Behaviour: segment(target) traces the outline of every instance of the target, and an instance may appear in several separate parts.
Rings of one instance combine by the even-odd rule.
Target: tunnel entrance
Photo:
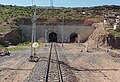
[[[53,32],[49,34],[49,42],[57,42],[57,34],[54,32]]]
[[[73,33],[70,35],[70,42],[73,43],[77,41],[78,35],[79,34]]]

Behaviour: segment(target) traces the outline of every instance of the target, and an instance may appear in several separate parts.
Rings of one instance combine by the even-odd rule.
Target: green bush
[[[9,51],[16,51],[21,50],[25,50],[27,48],[19,47],[11,47],[13,48],[8,48]]]
[[[105,16],[103,15],[109,12],[116,12],[120,13],[120,6],[110,5],[112,6],[103,5],[105,6],[90,7],[85,7],[81,8],[83,7],[79,8],[81,7],[77,8],[66,8],[62,9],[62,10],[57,9],[51,10],[51,9],[46,11],[40,18],[48,18],[53,17],[62,18],[63,14],[63,10],[65,11],[65,19],[76,19],[76,20],[80,19],[84,19],[97,18],[97,21],[104,21],[100,18]],[[18,6],[6,5],[0,5],[0,23],[7,22],[8,20],[9,19],[13,17],[17,17],[15,18],[22,17],[32,17],[33,13],[33,8],[29,6],[27,7]],[[45,9],[37,9],[37,15],[41,14]],[[15,23],[14,25],[13,23],[12,28],[16,28],[17,27]],[[82,12],[86,12],[85,16],[84,14],[83,16]],[[95,17],[98,15],[99,15],[99,17]]]
[[[27,41],[28,42],[20,43],[16,46],[31,46],[31,42]]]
[[[114,35],[112,36],[120,37],[120,32],[115,31],[113,30],[109,30],[110,34]]]

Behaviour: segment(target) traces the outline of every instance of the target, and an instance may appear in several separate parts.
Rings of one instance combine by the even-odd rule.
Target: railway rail
[[[57,46],[57,43],[51,43],[51,47],[50,47],[49,59],[48,59],[47,70],[46,70],[46,74],[45,74],[45,81],[44,82],[49,82],[50,81],[51,82],[51,80],[50,80],[50,75],[52,75],[53,76],[54,75],[55,77],[54,78],[55,81],[54,82],[63,82],[63,76],[62,76],[61,67],[59,62],[58,51],[57,51],[57,47],[56,47]],[[53,65],[55,65],[56,70],[55,70],[53,75],[50,72],[52,70]],[[50,62],[54,60],[52,59],[54,57],[55,63]],[[57,77],[56,77],[57,76]]]

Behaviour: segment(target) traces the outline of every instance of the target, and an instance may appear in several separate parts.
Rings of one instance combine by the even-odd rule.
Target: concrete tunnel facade
[[[62,29],[63,31],[63,42],[70,42],[74,42],[76,36],[76,39],[79,34],[80,36],[85,34],[86,30],[91,28],[90,26],[78,25],[64,25],[64,27],[63,27],[60,25],[46,25],[44,28],[43,25],[37,25],[36,32],[36,37],[37,41],[39,40],[43,40],[49,42],[62,42]],[[27,41],[31,41],[31,37],[32,31],[31,32],[32,28],[32,25],[20,25],[20,27],[24,36]],[[74,40],[72,41],[72,36]],[[52,39],[53,37],[53,41]]]
[[[62,38],[63,40],[63,42],[74,42],[78,36],[79,34],[80,36],[80,38],[87,37],[92,33],[88,33],[92,31],[89,30],[94,30],[93,27],[85,25],[83,25],[83,21],[79,20],[67,20],[67,18],[64,22],[63,28],[62,25],[62,19],[38,19],[36,22],[36,40],[39,41],[37,40],[42,40],[48,42],[62,42]],[[22,23],[20,21],[19,23],[19,27],[22,31],[22,35],[24,35],[25,41],[31,41],[32,29],[32,23],[30,18],[25,18],[21,19]],[[47,24],[45,26],[45,23],[49,23]],[[62,37],[63,34],[63,39]]]

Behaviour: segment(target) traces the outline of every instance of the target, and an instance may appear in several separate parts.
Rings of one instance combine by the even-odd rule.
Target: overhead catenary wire
[[[44,12],[45,13],[47,10],[47,9],[44,10],[43,13],[39,14],[41,15],[37,16],[36,15],[37,9],[36,11],[37,7],[36,8],[35,4],[34,0],[32,0],[33,13],[32,22],[32,29],[31,42],[32,43],[31,46],[31,58],[33,55],[34,52],[35,54],[35,50],[32,46],[33,43],[36,42],[36,20],[42,15],[43,15]],[[46,25],[46,24],[45,23],[45,25]]]
[[[36,40],[36,20],[46,12],[49,8],[48,6],[40,15],[37,16],[36,14],[37,12],[37,7],[35,5],[35,0],[32,0],[33,13],[32,22],[32,28],[31,41],[32,44],[35,42],[36,42],[37,38]],[[64,22],[64,18],[63,16],[62,27],[62,47],[63,45],[63,28]],[[53,2],[53,0],[50,0],[50,8],[53,9],[54,9]],[[35,52],[32,47],[32,46],[31,44],[31,55]],[[47,22],[41,27],[43,28],[49,23]],[[46,37],[46,39],[47,39],[47,38]]]

